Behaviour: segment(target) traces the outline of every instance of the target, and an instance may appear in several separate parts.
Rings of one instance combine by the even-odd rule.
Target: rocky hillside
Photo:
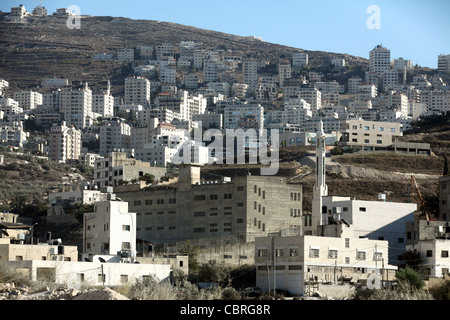
[[[38,86],[43,77],[56,76],[64,76],[73,81],[87,81],[95,87],[100,82],[99,88],[103,89],[107,79],[111,79],[113,85],[123,85],[123,78],[131,72],[129,65],[116,61],[93,61],[94,53],[105,52],[115,53],[117,49],[127,47],[132,48],[142,45],[153,45],[167,42],[178,44],[184,40],[198,41],[206,48],[219,48],[231,54],[251,54],[275,62],[281,54],[289,57],[295,52],[304,50],[256,40],[250,37],[242,37],[173,23],[147,20],[137,20],[115,17],[98,17],[84,16],[81,21],[81,29],[67,29],[66,19],[50,16],[39,18],[28,18],[25,23],[9,23],[0,15],[0,28],[1,32],[0,43],[1,52],[0,61],[0,76],[10,81],[10,85],[21,88]],[[310,66],[314,68],[330,63],[330,57],[335,55],[344,56],[350,67],[364,67],[368,64],[365,59],[344,54],[315,51],[307,51],[309,55]]]

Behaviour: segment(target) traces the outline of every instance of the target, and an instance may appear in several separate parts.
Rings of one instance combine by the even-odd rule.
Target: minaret
[[[106,95],[110,95],[111,89],[110,80],[108,80],[107,84],[107,88]]]
[[[320,120],[319,126],[319,130],[316,135],[316,182],[313,190],[312,211],[312,234],[317,236],[317,227],[324,224],[322,212],[322,197],[329,195],[327,186],[325,182],[325,172],[326,174],[325,165],[326,165],[325,158],[326,152],[325,135],[323,131],[323,124]]]

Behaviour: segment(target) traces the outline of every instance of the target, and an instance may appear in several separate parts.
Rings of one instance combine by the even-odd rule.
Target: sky
[[[67,8],[72,5],[79,6],[81,15],[124,17],[128,18],[165,21],[242,36],[257,36],[268,42],[284,45],[306,50],[332,52],[357,56],[368,59],[370,50],[379,44],[391,50],[391,59],[403,58],[411,60],[413,64],[437,69],[437,58],[439,54],[450,54],[450,1],[446,0],[285,0],[157,0],[107,0],[43,0],[42,5],[47,8],[49,15],[59,8]],[[10,12],[11,7],[23,4],[30,13],[40,0],[0,0],[0,11]]]

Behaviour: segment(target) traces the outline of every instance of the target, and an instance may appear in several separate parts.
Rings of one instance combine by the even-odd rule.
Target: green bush
[[[409,267],[399,269],[396,273],[396,279],[399,281],[404,281],[408,282],[417,289],[419,290],[423,288],[425,284],[421,275]]]

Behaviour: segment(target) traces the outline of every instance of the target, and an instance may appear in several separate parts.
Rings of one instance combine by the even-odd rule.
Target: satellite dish
[[[100,262],[107,262],[102,258],[100,257],[98,258]]]

